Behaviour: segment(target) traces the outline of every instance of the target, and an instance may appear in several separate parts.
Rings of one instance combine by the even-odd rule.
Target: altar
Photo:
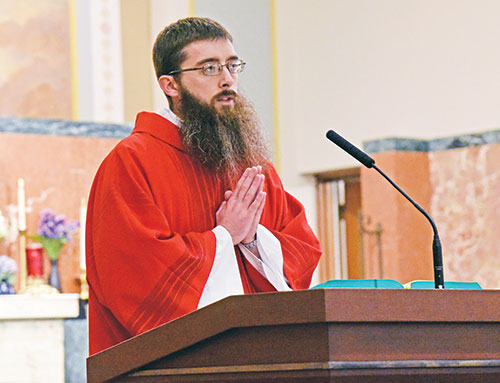
[[[78,294],[47,294],[43,295],[15,294],[11,295],[0,295],[0,383],[58,383],[71,382],[65,378],[65,361],[69,355],[76,355],[71,349],[75,347],[86,350],[87,344],[81,344],[82,340],[86,342],[86,335],[76,337],[80,339],[79,344],[68,342],[69,338],[76,340],[74,336],[68,336],[68,319],[76,319],[80,314]],[[78,320],[80,326],[82,321]]]

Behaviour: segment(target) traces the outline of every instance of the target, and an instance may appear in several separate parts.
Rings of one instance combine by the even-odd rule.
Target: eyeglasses
[[[224,64],[214,62],[210,62],[205,64],[200,67],[175,70],[168,73],[168,75],[171,75],[183,72],[201,70],[204,75],[209,76],[214,76],[219,75],[222,71],[225,66],[231,74],[236,74],[240,73],[245,69],[246,63],[239,59],[230,60]]]

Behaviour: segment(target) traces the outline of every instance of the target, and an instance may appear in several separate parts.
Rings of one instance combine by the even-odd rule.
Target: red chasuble
[[[129,338],[196,310],[213,263],[216,250],[216,239],[212,229],[216,226],[215,213],[222,202],[225,190],[233,189],[185,152],[176,126],[161,116],[153,113],[142,112],[138,115],[133,133],[120,142],[105,159],[97,172],[89,198],[86,233],[87,277],[90,291],[89,306],[89,350],[91,355]],[[274,168],[270,164],[264,189],[267,197],[260,223],[273,233],[281,244],[284,262],[284,273],[292,289],[307,289],[320,255],[319,242],[307,223],[303,206],[285,191]],[[247,262],[236,247],[240,275],[245,293],[273,291],[274,287]]]

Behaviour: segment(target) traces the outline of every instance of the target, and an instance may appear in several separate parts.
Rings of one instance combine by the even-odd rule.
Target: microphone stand
[[[394,182],[381,170],[373,163],[372,167],[378,172],[416,208],[427,218],[431,225],[434,233],[433,238],[433,243],[432,247],[433,253],[434,280],[436,289],[444,289],[444,280],[442,260],[442,249],[440,239],[438,233],[437,228],[433,220],[427,212]]]
[[[375,161],[367,154],[356,147],[332,130],[330,130],[326,133],[327,138],[356,159],[368,168],[374,168],[414,206],[427,218],[431,225],[434,233],[433,242],[433,260],[435,289],[444,289],[444,282],[442,258],[442,249],[436,225],[428,213],[410,197],[384,173],[375,165]]]

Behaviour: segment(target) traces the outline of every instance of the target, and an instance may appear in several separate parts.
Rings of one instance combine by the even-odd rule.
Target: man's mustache
[[[226,90],[222,91],[216,95],[215,95],[214,99],[216,100],[222,97],[226,97],[231,96],[234,98],[238,97],[238,93],[236,91],[232,90]]]

